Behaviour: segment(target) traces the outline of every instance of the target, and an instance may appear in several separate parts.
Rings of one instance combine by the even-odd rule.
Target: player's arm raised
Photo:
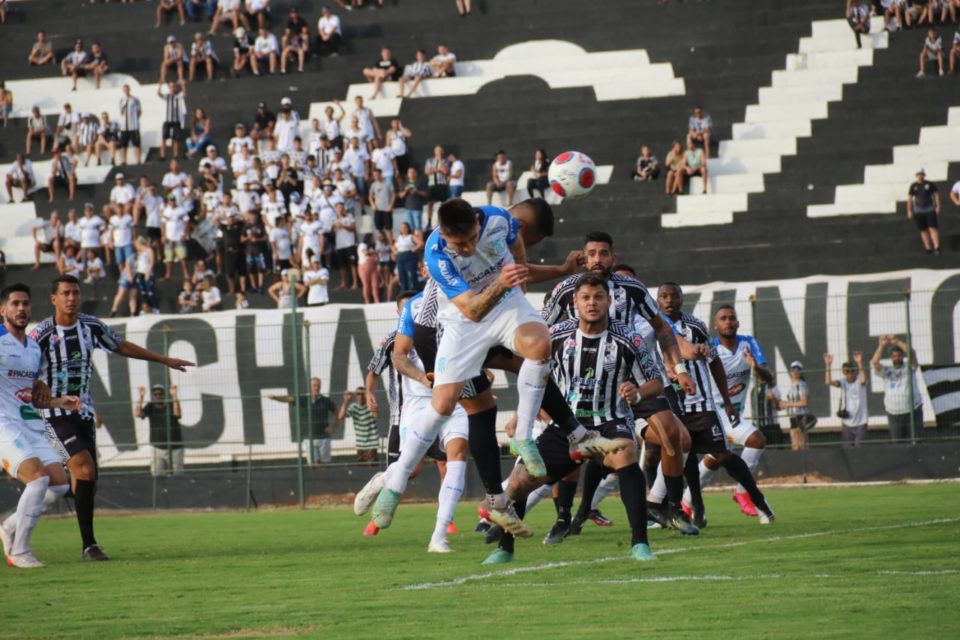
[[[452,301],[466,318],[475,322],[480,322],[497,304],[503,296],[513,287],[520,286],[526,282],[529,276],[529,270],[526,264],[510,264],[503,267],[498,278],[479,294],[473,292],[469,290],[453,298]]]
[[[527,283],[532,284],[562,278],[572,275],[580,271],[584,260],[582,251],[576,250],[570,252],[564,263],[560,265],[540,265],[527,263],[530,274]]]
[[[156,353],[145,348],[125,340],[122,340],[115,352],[116,353],[125,357],[142,360],[157,362],[177,371],[185,372],[187,367],[195,366],[195,363],[189,361],[173,358]]]

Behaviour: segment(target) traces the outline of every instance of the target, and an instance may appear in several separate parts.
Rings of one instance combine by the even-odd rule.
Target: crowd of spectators
[[[702,178],[702,193],[708,193],[708,161],[711,155],[712,134],[714,125],[711,117],[699,105],[694,107],[688,121],[685,145],[678,140],[673,141],[665,159],[665,179],[664,191],[666,195],[682,195],[687,191],[690,179],[696,175]],[[640,182],[649,182],[658,180],[661,174],[660,162],[647,145],[643,145],[631,174],[634,180]]]

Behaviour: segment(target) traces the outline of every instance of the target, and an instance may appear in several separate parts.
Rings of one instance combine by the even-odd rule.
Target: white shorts
[[[722,426],[724,434],[728,444],[744,446],[746,442],[758,429],[751,421],[746,419],[741,416],[739,423],[734,429],[731,425],[730,421],[725,411],[720,408],[716,412]]]
[[[514,338],[517,330],[522,324],[537,323],[546,326],[540,315],[520,292],[516,292],[497,305],[480,323],[466,320],[452,304],[441,313],[442,333],[439,343],[435,365],[435,384],[446,384],[464,382],[480,374],[487,352],[495,346],[502,346],[515,352]]]
[[[403,450],[404,444],[410,432],[411,426],[423,424],[421,416],[430,406],[431,398],[426,396],[405,397],[400,419],[400,449]],[[468,417],[461,405],[457,404],[450,420],[446,422],[440,434],[431,434],[419,433],[414,437],[420,437],[431,441],[439,435],[440,439],[441,450],[445,451],[447,443],[456,438],[468,440]]]
[[[32,458],[38,458],[44,466],[55,463],[62,463],[62,457],[55,449],[42,430],[34,430],[23,424],[18,424],[8,420],[2,420],[0,424],[0,463],[8,475],[15,478],[23,461]]]

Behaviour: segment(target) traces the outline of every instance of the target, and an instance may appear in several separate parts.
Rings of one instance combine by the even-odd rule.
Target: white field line
[[[940,518],[936,519],[891,525],[884,525],[851,529],[821,531],[770,537],[757,540],[737,541],[716,545],[690,546],[664,549],[656,552],[660,556],[669,555],[691,551],[705,551],[749,545],[843,534],[849,534],[910,528],[959,522],[960,518]],[[468,575],[453,579],[439,582],[416,583],[404,586],[403,590],[424,590],[459,586],[470,582],[481,581],[490,578],[505,577],[565,567],[589,565],[605,562],[626,560],[630,556],[618,555],[591,559],[551,562],[511,568],[499,571],[490,571]]]

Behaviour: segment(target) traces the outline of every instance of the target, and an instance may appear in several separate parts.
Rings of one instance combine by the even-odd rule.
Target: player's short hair
[[[635,270],[629,265],[624,263],[621,263],[614,266],[611,270],[613,273],[622,272],[626,272],[630,274],[635,277],[637,275]]]
[[[13,293],[20,292],[26,294],[28,298],[31,298],[31,290],[26,284],[18,282],[7,286],[0,291],[0,304],[5,304]]]
[[[444,235],[456,237],[462,237],[470,235],[478,222],[476,210],[467,202],[459,197],[445,201],[439,208],[438,212],[439,226]]]
[[[417,295],[417,291],[413,290],[405,290],[398,295],[396,299],[398,306],[403,306],[401,303],[404,301],[409,299]]]
[[[669,287],[674,288],[678,292],[681,297],[683,296],[683,292],[682,288],[678,283],[672,282],[663,282],[658,289],[659,293],[659,290],[665,287]]]
[[[575,295],[582,287],[589,286],[600,286],[606,293],[607,289],[607,280],[604,278],[592,272],[588,272],[580,276],[577,281],[574,290]]]
[[[51,294],[57,294],[61,283],[76,285],[79,289],[80,284],[79,279],[71,275],[65,274],[59,276],[52,281],[51,286]]]
[[[595,242],[606,243],[612,250],[614,245],[612,236],[608,233],[601,231],[594,231],[587,234],[585,238],[584,244]]]
[[[732,310],[736,314],[736,310],[734,306],[730,304],[723,304],[718,307],[714,312],[715,317],[720,311],[727,310]],[[682,296],[682,291],[681,294]]]
[[[520,203],[533,207],[535,223],[540,234],[545,237],[549,237],[553,236],[555,229],[555,223],[554,214],[550,205],[542,198],[530,198]]]

